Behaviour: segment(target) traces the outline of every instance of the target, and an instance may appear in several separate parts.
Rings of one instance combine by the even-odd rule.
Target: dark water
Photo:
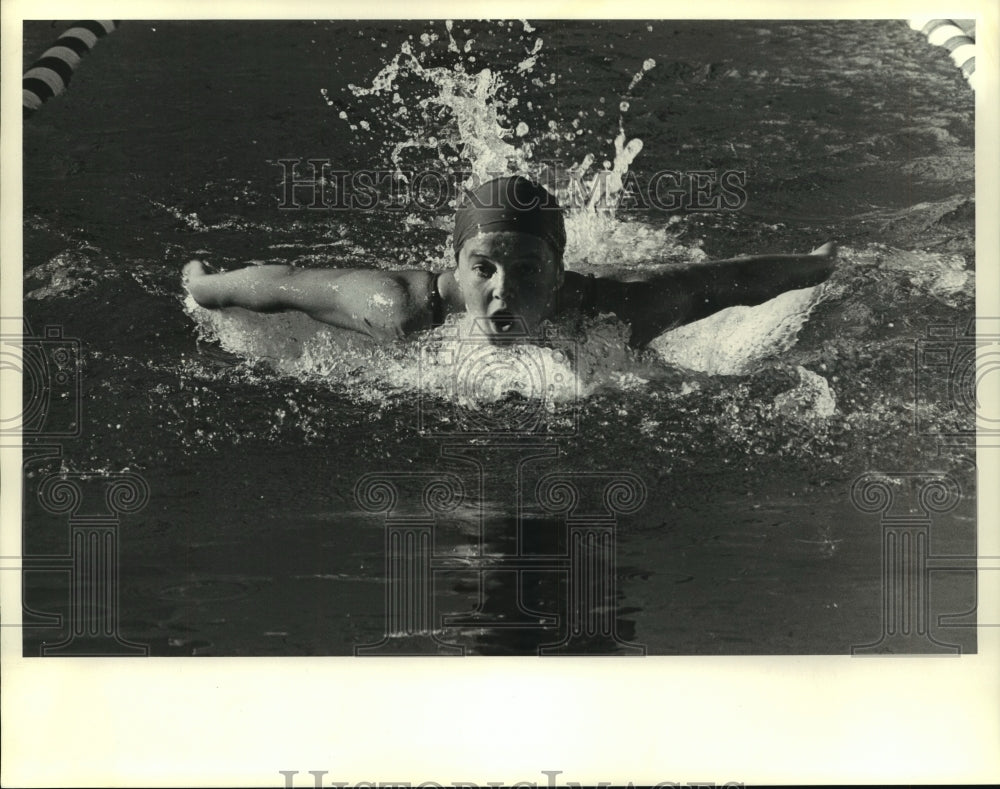
[[[536,23],[537,30],[456,23],[455,38],[477,40],[466,68],[512,72],[536,36],[544,39],[537,84],[509,77],[520,104],[510,112],[533,128],[584,129],[577,139],[537,139],[537,156],[572,160],[610,147],[624,98],[627,134],[645,142],[631,170],[642,180],[660,169],[746,172],[747,205],[737,212],[679,212],[670,227],[678,243],[717,257],[746,252],[805,251],[832,237],[844,244],[841,268],[792,347],[735,374],[668,376],[632,390],[604,390],[556,411],[576,426],[562,434],[508,434],[504,451],[464,436],[420,434],[421,415],[459,407],[404,391],[373,402],[343,374],[332,381],[276,373],[264,363],[199,340],[180,298],[179,267],[195,255],[227,268],[252,260],[316,264],[418,266],[441,258],[448,220],[405,224],[396,213],[280,211],[280,158],[333,160],[344,169],[390,166],[376,101],[353,96],[347,85],[365,85],[408,37],[433,28],[427,24],[128,22],[86,57],[66,94],[46,104],[24,127],[25,315],[36,335],[54,325],[80,346],[80,436],[33,439],[25,450],[25,552],[36,568],[25,574],[26,625],[25,655],[65,640],[73,619],[67,556],[75,522],[40,506],[42,487],[56,472],[96,475],[81,482],[89,507],[109,474],[136,474],[149,485],[149,502],[117,525],[118,636],[163,655],[349,654],[358,646],[379,643],[387,629],[386,530],[381,516],[361,509],[354,488],[366,474],[402,471],[452,472],[469,494],[458,508],[436,519],[425,557],[432,569],[433,633],[418,648],[490,653],[527,652],[563,642],[573,621],[599,622],[597,636],[572,641],[573,650],[691,654],[842,653],[879,639],[883,626],[883,539],[878,513],[862,513],[851,503],[851,484],[865,472],[947,473],[963,490],[957,507],[931,519],[930,557],[975,555],[975,452],[966,444],[942,448],[941,436],[967,426],[946,369],[921,367],[918,344],[934,325],[963,331],[974,312],[973,95],[945,56],[899,22],[748,22]],[[588,577],[589,599],[574,609],[570,529],[564,516],[538,506],[537,485],[551,472],[573,472],[582,487],[614,476],[640,480],[645,506],[617,518],[615,564]],[[958,562],[928,574],[932,639],[974,652],[975,575]],[[821,377],[837,402],[832,414],[794,406],[800,366]],[[34,22],[25,26],[25,57],[36,57],[62,28]],[[505,426],[527,407],[517,400],[493,406],[492,417]],[[663,229],[670,216],[634,211],[622,220]],[[657,63],[626,97],[626,88],[646,57]],[[916,509],[915,493],[900,484],[898,507]],[[440,63],[457,60],[442,45],[431,49]],[[907,649],[935,648],[923,633]],[[372,133],[350,129],[368,118]]]

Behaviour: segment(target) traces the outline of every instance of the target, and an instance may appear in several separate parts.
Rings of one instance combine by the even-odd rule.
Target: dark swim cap
[[[456,261],[464,242],[482,232],[517,231],[534,235],[548,241],[560,260],[567,244],[563,213],[555,196],[539,185],[521,176],[506,176],[487,181],[474,190],[466,193],[465,199],[456,212],[453,242]]]

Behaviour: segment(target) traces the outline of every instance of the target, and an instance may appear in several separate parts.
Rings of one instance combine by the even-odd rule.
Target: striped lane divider
[[[119,25],[119,21],[100,21],[89,20],[76,22],[60,36],[24,74],[22,82],[22,105],[24,118],[31,116],[42,104],[54,96],[61,94],[69,83],[74,69],[80,64],[82,56],[89,52],[99,39],[114,31]]]
[[[953,62],[960,68],[974,91],[976,87],[975,68],[975,22],[971,20],[956,20],[919,18],[909,20],[910,28],[919,31],[926,36],[930,44],[947,49]]]

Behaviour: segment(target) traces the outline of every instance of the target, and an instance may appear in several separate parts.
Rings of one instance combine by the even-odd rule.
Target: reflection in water
[[[636,512],[645,501],[646,489],[638,475],[620,471],[559,471],[559,445],[537,441],[525,434],[519,443],[503,438],[486,443],[446,444],[441,447],[441,466],[435,471],[373,472],[362,477],[355,487],[355,496],[362,509],[385,517],[385,600],[383,637],[357,646],[357,655],[404,654],[644,654],[644,647],[630,644],[623,633],[634,630],[617,621],[615,529],[620,515]]]
[[[620,618],[621,596],[616,587],[613,524],[600,524],[589,527],[571,526],[561,520],[527,517],[519,525],[516,518],[505,517],[486,520],[481,555],[471,561],[443,563],[438,586],[446,586],[454,602],[469,601],[470,612],[442,616],[447,640],[460,645],[470,654],[522,655],[644,654],[644,647],[630,643],[635,635],[635,623]]]
[[[495,366],[469,353],[469,377],[448,376],[409,346],[375,353],[276,314],[225,326],[244,343],[237,362],[200,343],[180,305],[179,266],[195,256],[229,269],[247,263],[444,268],[450,212],[277,212],[263,159],[337,155],[335,167],[356,171],[384,161],[383,143],[456,140],[428,126],[403,135],[346,86],[368,84],[402,43],[434,31],[425,23],[162,23],[154,51],[136,37],[120,38],[95,83],[120,96],[112,124],[102,104],[46,105],[24,129],[24,308],[31,327],[62,326],[85,369],[80,435],[59,441],[52,468],[26,467],[23,517],[25,654],[65,639],[69,630],[68,517],[44,511],[37,496],[45,472],[135,470],[150,480],[151,505],[122,524],[121,545],[121,633],[158,655],[196,654],[350,654],[356,645],[403,640],[386,622],[384,516],[359,514],[349,495],[357,478],[370,471],[464,466],[467,508],[425,527],[422,546],[434,609],[423,631],[474,653],[513,653],[564,640],[575,609],[657,654],[839,653],[877,638],[883,591],[879,519],[845,505],[852,479],[865,471],[940,468],[959,463],[936,453],[935,436],[950,434],[961,417],[944,367],[914,393],[914,342],[936,325],[964,328],[975,309],[974,98],[949,60],[902,24],[864,21],[645,23],[560,20],[524,40],[516,26],[470,23],[463,74],[509,74],[510,124],[528,127],[507,140],[535,146],[532,162],[555,158],[597,169],[622,129],[645,146],[629,167],[643,185],[660,169],[748,172],[749,203],[741,212],[633,212],[592,234],[575,226],[569,263],[620,268],[757,251],[807,249],[830,237],[845,241],[840,269],[790,347],[743,370],[728,365],[748,338],[746,322],[702,327],[696,354],[672,338],[672,359],[686,366],[698,358],[725,376],[679,372],[668,380],[650,375],[606,326],[587,327],[569,371],[551,347],[516,360],[547,385],[567,371],[568,396],[537,412],[549,430],[528,439],[488,420],[518,405],[500,385],[497,402],[467,420],[444,383],[483,380]],[[537,481],[553,469],[632,469],[655,491],[639,515],[618,520],[621,560],[637,570],[619,585],[638,622],[635,639],[617,590],[570,588],[570,532],[601,527],[586,502],[569,511],[535,509]],[[233,79],[224,95],[203,79],[191,52],[210,53],[222,34],[226,73],[289,54],[294,80]],[[477,441],[502,432],[508,443],[559,442],[559,457],[527,464],[520,487],[512,463],[489,460]],[[975,572],[932,570],[935,617],[975,608]],[[975,555],[975,500],[964,468],[965,520],[935,531],[934,555]],[[248,110],[275,103],[302,109],[295,129],[276,115],[245,134]],[[50,44],[48,23],[25,23],[26,54]],[[440,436],[469,444],[480,459],[438,456]],[[383,101],[389,113],[443,95],[401,89],[400,103]],[[166,75],[153,89],[131,77],[137,62]],[[518,66],[536,39],[545,39],[534,71],[518,76]],[[437,148],[410,147],[416,167],[437,161]],[[623,82],[647,56],[657,61],[639,84]],[[348,98],[343,121],[318,100]],[[426,69],[452,64],[450,51],[429,54]],[[535,416],[527,386],[515,422]],[[975,627],[960,630],[964,651],[975,650]],[[224,162],[205,140],[231,140]],[[276,372],[262,361],[274,357],[300,369]],[[335,70],[322,49],[335,40],[340,48]],[[442,335],[430,350],[465,351]],[[616,111],[625,88],[633,109]],[[93,200],[95,173],[106,188]]]

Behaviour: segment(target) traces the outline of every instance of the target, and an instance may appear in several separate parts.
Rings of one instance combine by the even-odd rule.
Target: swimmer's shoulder
[[[585,274],[575,271],[566,270],[564,274],[563,283],[559,293],[559,303],[558,307],[560,310],[579,309],[586,301],[586,297],[591,289],[595,279],[593,274]]]
[[[453,270],[448,269],[435,275],[435,286],[440,299],[441,317],[451,313],[464,312],[466,308],[464,299],[459,286],[455,278]]]
[[[617,281],[609,278],[596,276],[593,272],[584,272],[565,270],[563,284],[558,293],[556,308],[556,313],[577,312],[585,314],[594,314],[604,311],[615,311],[604,303],[610,286],[617,285]]]
[[[394,272],[394,278],[405,287],[408,295],[408,305],[404,328],[407,332],[420,330],[441,324],[448,313],[464,310],[464,303],[451,271],[437,272],[422,270],[406,270]]]

